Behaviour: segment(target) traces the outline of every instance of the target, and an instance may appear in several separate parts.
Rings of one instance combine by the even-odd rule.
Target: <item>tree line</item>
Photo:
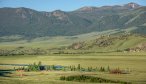
[[[69,66],[54,65],[42,65],[42,62],[40,61],[37,63],[34,62],[33,64],[29,64],[27,67],[20,67],[16,69],[15,67],[14,70],[18,70],[31,71],[40,71],[44,70],[49,71],[73,71],[88,72],[108,72],[112,74],[127,74],[131,72],[128,70],[124,71],[126,70],[122,70],[119,68],[111,69],[109,66],[105,67],[91,67],[93,66],[85,67],[81,66],[81,64],[76,65],[78,66],[73,65]]]

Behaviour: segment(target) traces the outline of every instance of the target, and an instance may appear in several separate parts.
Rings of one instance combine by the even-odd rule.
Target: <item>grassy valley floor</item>
[[[21,77],[19,76],[20,72],[14,71],[9,71],[11,72],[4,75],[1,74],[0,77],[0,83],[3,84],[84,84],[84,83],[69,81],[63,81],[59,80],[60,76],[65,76],[83,74],[93,76],[101,77],[104,78],[114,80],[128,81],[133,83],[134,84],[145,84],[146,82],[146,66],[145,68],[146,62],[146,56],[144,51],[143,53],[137,52],[129,52],[125,53],[121,52],[119,53],[113,52],[111,53],[101,53],[83,54],[79,54],[73,55],[75,54],[70,54],[64,55],[66,54],[54,55],[54,54],[42,56],[30,56],[32,55],[24,56],[0,56],[0,64],[32,64],[32,63],[41,61],[43,65],[64,65],[62,66],[76,65],[81,64],[82,67],[87,67],[89,66],[96,67],[100,68],[102,66],[106,68],[106,67],[111,66],[109,67],[113,69],[115,68],[119,68],[123,70],[127,69],[131,71],[130,72],[129,74],[111,74],[107,72],[98,72],[100,71],[94,72],[90,72],[70,71],[49,71],[29,72],[22,72],[24,76]],[[0,66],[1,71],[2,70],[7,70],[12,69],[15,67],[13,66]]]

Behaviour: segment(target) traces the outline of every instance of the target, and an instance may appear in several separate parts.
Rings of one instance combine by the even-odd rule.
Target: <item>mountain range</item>
[[[67,12],[59,10],[57,10],[50,12],[38,11],[31,9],[22,7],[20,8],[10,8],[6,7],[4,8],[0,8],[0,36],[23,35],[22,36],[33,38],[34,37],[53,36],[71,36],[85,33],[105,31],[105,30],[120,29],[124,29],[133,28],[130,32],[138,33],[142,34],[146,34],[146,6],[142,6],[138,4],[132,2],[121,6],[119,5],[110,6],[94,7],[83,7],[73,11]]]

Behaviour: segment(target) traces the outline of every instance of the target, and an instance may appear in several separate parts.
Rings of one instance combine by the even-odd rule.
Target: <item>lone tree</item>
[[[77,69],[80,70],[81,69],[81,65],[79,63]]]

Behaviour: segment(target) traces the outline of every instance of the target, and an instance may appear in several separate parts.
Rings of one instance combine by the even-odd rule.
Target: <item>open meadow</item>
[[[122,70],[127,70],[130,72],[127,74],[113,74],[106,72],[99,72],[101,71],[92,72],[72,71],[50,71],[40,71],[26,72],[22,72],[23,76],[19,76],[20,74],[20,72],[14,71],[8,71],[8,73],[3,73],[2,70],[9,70],[14,69],[14,66],[7,65],[7,66],[0,65],[1,72],[0,79],[0,83],[3,84],[83,84],[84,82],[63,81],[61,79],[60,81],[60,76],[79,75],[79,74],[83,75],[83,74],[92,76],[104,78],[114,80],[127,81],[132,83],[133,84],[145,84],[146,82],[146,66],[145,68],[146,62],[146,57],[145,52],[141,53],[135,52],[136,53],[129,52],[125,53],[121,52],[113,52],[111,53],[101,53],[81,54],[60,54],[40,55],[34,56],[30,55],[22,56],[0,56],[0,64],[32,64],[32,63],[41,61],[43,65],[57,65],[68,66],[73,65],[77,66],[79,64],[83,67],[96,67],[98,68],[103,67],[107,68],[108,66],[112,69],[119,68]]]

